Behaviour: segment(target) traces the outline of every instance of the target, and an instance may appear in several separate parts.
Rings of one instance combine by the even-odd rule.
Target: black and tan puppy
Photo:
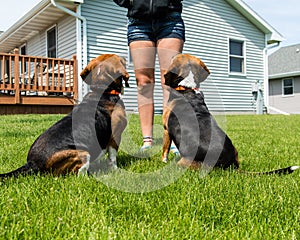
[[[179,54],[173,58],[170,66],[165,75],[165,84],[170,86],[170,94],[168,104],[164,110],[163,119],[164,128],[163,145],[163,152],[162,161],[167,162],[171,142],[173,141],[179,150],[182,158],[179,160],[178,165],[194,169],[198,169],[203,165],[210,168],[215,167],[225,169],[230,167],[239,168],[238,152],[229,138],[218,125],[206,106],[203,93],[198,91],[200,83],[206,79],[210,72],[204,63],[199,59],[193,56],[186,54]],[[286,173],[290,173],[299,167],[295,166],[276,170],[263,174]]]
[[[117,55],[109,54],[104,54],[92,60],[80,74],[82,78],[90,87],[92,91],[86,95],[81,103],[75,107],[72,112],[52,126],[37,138],[29,150],[27,158],[27,163],[23,166],[15,170],[5,174],[1,174],[0,178],[4,178],[21,175],[41,173],[51,173],[55,175],[84,172],[89,171],[89,166],[108,151],[111,165],[116,166],[116,156],[122,133],[127,123],[124,107],[123,103],[119,96],[123,89],[122,81],[124,80],[127,87],[129,76],[125,68],[125,60]]]

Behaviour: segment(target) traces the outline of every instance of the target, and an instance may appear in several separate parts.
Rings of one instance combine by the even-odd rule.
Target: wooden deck
[[[46,58],[33,56],[20,55],[17,49],[13,54],[0,53],[0,114],[10,114],[9,108],[14,112],[27,113],[31,109],[44,109],[43,112],[48,108],[50,113],[52,113],[51,109],[58,106],[58,109],[65,109],[62,113],[71,110],[74,105],[77,101],[78,94],[77,63],[76,56],[71,59]],[[19,112],[15,110],[19,108]]]

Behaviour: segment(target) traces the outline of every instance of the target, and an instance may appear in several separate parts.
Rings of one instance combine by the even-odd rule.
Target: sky
[[[300,43],[300,28],[299,24],[300,20],[300,1],[298,0],[272,1],[262,0],[243,0],[249,6],[261,17],[270,25],[280,33],[286,40],[282,42],[282,46],[292,45]],[[1,0],[2,4],[0,10],[0,31],[5,31],[10,27],[37,4],[40,0]]]

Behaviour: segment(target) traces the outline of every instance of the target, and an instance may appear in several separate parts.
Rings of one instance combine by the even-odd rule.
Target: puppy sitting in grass
[[[179,150],[182,158],[179,160],[178,165],[195,169],[199,169],[204,165],[210,168],[217,168],[226,169],[230,167],[239,169],[238,152],[230,139],[222,129],[218,125],[206,106],[203,93],[199,91],[200,83],[204,81],[208,76],[210,72],[206,65],[199,59],[194,56],[187,54],[179,54],[173,58],[170,66],[165,75],[165,84],[170,87],[170,94],[167,106],[164,110],[163,119],[164,128],[163,143],[163,150],[162,161],[167,162],[172,140]],[[281,174],[290,173],[299,168],[297,165],[285,168],[257,174]]]
[[[127,122],[123,102],[120,98],[119,94],[123,91],[123,80],[128,87],[129,75],[125,68],[126,64],[125,59],[113,54],[103,54],[92,60],[80,74],[82,78],[91,87],[91,92],[87,94],[79,105],[75,106],[72,112],[60,120],[39,136],[32,145],[27,156],[27,163],[21,167],[8,173],[0,174],[0,178],[16,177],[20,175],[43,173],[51,173],[54,175],[62,175],[70,173],[77,173],[90,171],[90,164],[92,164],[107,152],[109,156],[109,160],[111,167],[117,167],[116,156],[121,139],[121,135],[126,126]]]

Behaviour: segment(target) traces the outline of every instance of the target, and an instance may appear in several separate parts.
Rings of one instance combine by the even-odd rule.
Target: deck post
[[[20,103],[20,88],[19,81],[20,77],[19,70],[20,65],[19,62],[19,50],[20,49],[16,48],[14,50],[15,59],[14,60],[14,80],[15,96],[15,103],[18,104]]]
[[[73,63],[74,61],[73,70],[74,68],[73,72],[74,76],[73,74],[74,84],[73,82],[74,86],[73,84],[74,90],[74,100],[77,101],[78,99],[78,75],[77,71],[78,73],[77,64],[77,56],[75,55],[73,55]]]

